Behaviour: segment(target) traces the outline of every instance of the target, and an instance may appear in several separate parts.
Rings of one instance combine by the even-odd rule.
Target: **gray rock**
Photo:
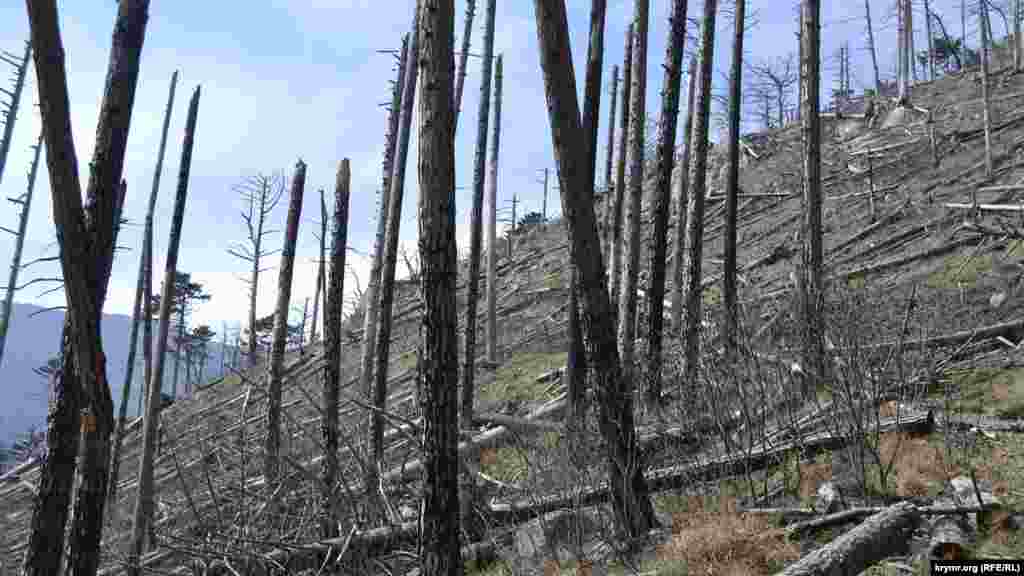
[[[843,500],[839,486],[830,481],[822,484],[818,489],[814,506],[814,510],[820,514],[828,514],[836,512],[843,508]]]

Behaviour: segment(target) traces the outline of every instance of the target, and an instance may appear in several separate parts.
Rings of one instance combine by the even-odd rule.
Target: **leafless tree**
[[[723,334],[723,343],[729,352],[735,352],[738,315],[736,282],[737,264],[737,206],[739,190],[739,159],[740,119],[742,104],[742,79],[745,0],[736,0],[734,20],[735,24],[730,90],[728,168],[725,195],[724,260],[723,271],[722,298],[724,311]]]
[[[31,42],[26,42],[23,56],[19,59],[15,56],[5,51],[0,53],[0,60],[15,67],[16,71],[12,91],[0,89],[11,98],[4,111],[5,116],[3,136],[0,142],[0,183],[2,180],[13,135],[13,130],[15,125],[22,92],[25,82],[31,51]]]
[[[139,468],[136,499],[133,517],[133,526],[129,554],[129,567],[131,576],[138,576],[141,572],[140,559],[144,550],[145,538],[152,528],[154,507],[153,493],[156,440],[159,432],[160,384],[163,380],[171,311],[173,305],[178,255],[187,196],[188,182],[200,94],[198,86],[191,99],[187,119],[173,215],[163,282],[154,367],[148,388],[142,427],[142,454],[139,460]]]
[[[486,0],[485,24],[481,65],[481,80],[474,166],[472,214],[465,324],[460,416],[462,429],[470,429],[472,425],[476,348],[477,305],[479,294],[479,277],[482,246],[483,208],[486,168],[487,132],[490,108],[496,0]]]
[[[249,288],[249,307],[248,362],[250,367],[254,367],[257,360],[256,309],[259,274],[270,269],[261,267],[264,258],[277,253],[278,249],[268,250],[265,246],[265,238],[277,231],[266,228],[266,220],[278,204],[285,190],[285,186],[283,174],[264,175],[260,174],[247,178],[234,188],[243,200],[244,208],[240,213],[246,228],[247,236],[245,244],[234,244],[227,252],[251,265],[250,277],[247,281]]]
[[[652,406],[660,404],[662,396],[661,376],[662,358],[662,337],[664,321],[664,300],[666,276],[666,258],[668,239],[668,224],[671,201],[671,189],[679,108],[683,52],[686,39],[687,5],[686,0],[674,0],[669,17],[669,41],[666,46],[661,110],[659,119],[656,156],[656,179],[652,210],[654,226],[649,258],[648,327],[647,334],[648,350],[647,393],[648,401]]]
[[[614,315],[617,311],[621,287],[622,243],[626,178],[625,180],[630,114],[633,37],[634,23],[629,23],[626,30],[625,39],[619,143],[614,198],[611,204],[610,224],[612,237],[609,258],[608,288]],[[613,319],[613,324],[618,321],[617,317]]]
[[[500,144],[503,68],[503,59],[500,53],[495,61],[494,96],[494,121],[492,130],[487,193],[488,197],[488,229],[486,294],[487,298],[487,332],[486,355],[488,362],[497,363],[496,272],[497,249],[496,206],[498,182],[498,165]]]
[[[310,332],[310,341],[311,345],[316,342],[317,334],[317,325],[320,314],[320,296],[324,292],[325,276],[326,239],[328,223],[328,217],[323,188],[319,190],[320,199],[321,217],[321,228],[318,238],[320,246],[320,253],[313,308],[312,319],[312,324]],[[324,297],[326,300],[326,293]]]
[[[38,88],[54,216],[68,307],[62,341],[62,368],[54,384],[55,395],[48,432],[48,457],[40,472],[23,574],[58,574],[64,543],[64,530],[75,461],[75,440],[82,442],[79,457],[81,478],[72,515],[68,568],[72,574],[94,574],[99,558],[109,459],[109,437],[113,427],[113,410],[100,335],[100,322],[109,279],[123,197],[120,185],[148,10],[148,0],[120,2],[117,14],[84,209],[72,133],[63,48],[56,4],[53,0],[26,0],[31,32],[30,39]],[[80,400],[84,400],[88,413],[79,421]]]
[[[324,447],[324,457],[321,464],[321,537],[325,539],[338,537],[338,526],[333,488],[338,480],[339,471],[338,452],[339,435],[338,420],[338,407],[341,381],[341,331],[350,188],[350,162],[346,157],[339,164],[336,181],[332,235],[329,285],[325,293],[325,354],[326,360],[324,369],[322,434]]]
[[[798,278],[802,315],[804,360],[811,375],[805,382],[815,384],[825,377],[824,325],[822,254],[821,132],[819,110],[820,70],[820,0],[804,0],[802,7],[802,24],[803,58],[801,74],[803,97],[801,113],[804,151],[803,168],[804,220],[802,228],[804,236],[801,268]],[[803,393],[810,395],[813,391],[808,387]]]
[[[697,74],[697,66],[699,59],[699,49],[692,55],[688,72],[689,77],[688,100],[682,139],[684,147],[679,166],[679,174],[676,184],[676,224],[673,249],[673,288],[671,325],[674,331],[678,332],[682,331],[683,285],[686,221],[691,153],[693,141],[692,136]]]
[[[871,15],[870,4],[870,0],[864,0],[865,8],[865,18],[867,31],[868,45],[874,72],[874,85],[876,94],[881,94],[881,85],[875,40],[874,33],[874,29]]]
[[[606,287],[591,192],[587,190],[584,179],[585,162],[582,129],[569,41],[567,18],[564,0],[534,0],[538,41],[549,119],[559,175],[563,217],[567,223],[570,240],[570,257],[579,274],[580,299],[583,310],[583,334],[588,359],[592,361],[593,382],[599,413],[599,426],[605,443],[609,485],[618,529],[628,537],[636,537],[646,533],[656,522],[639,458],[633,417],[632,390],[628,380],[623,378],[611,315],[611,304]]]
[[[623,372],[627,378],[635,378],[634,345],[636,334],[637,287],[639,274],[641,234],[640,230],[643,201],[646,90],[647,41],[649,20],[649,0],[635,0],[633,18],[633,36],[632,65],[628,161],[629,176],[628,191],[627,233],[624,239],[626,246],[621,292],[619,296],[618,331],[618,342]]]
[[[419,544],[420,572],[423,576],[445,576],[459,573],[462,567],[460,552],[457,443],[458,439],[458,356],[456,290],[457,269],[454,212],[451,205],[454,187],[454,143],[451,69],[450,65],[454,24],[453,0],[420,0],[423,17],[418,19],[416,35],[423,39],[415,60],[422,64],[423,93],[419,103],[419,249],[422,271],[421,292],[425,310],[421,326],[418,377],[418,385],[423,427],[424,470],[421,488]]]
[[[16,236],[15,245],[8,282],[4,289],[5,293],[3,309],[0,313],[0,366],[2,363],[6,339],[9,329],[11,319],[14,293],[18,290],[18,280],[24,243],[27,233],[27,229],[38,166],[43,134],[41,131],[33,150],[33,158],[28,177],[28,184],[26,192],[17,198],[9,198],[10,202],[21,207],[19,214],[19,224],[16,232],[0,226],[0,231],[8,232]]]
[[[773,62],[765,60],[749,64],[748,68],[757,81],[758,85],[767,87],[774,92],[777,112],[777,122],[780,127],[785,124],[784,111],[788,107],[791,90],[799,81],[799,66],[793,53],[777,59]]]
[[[295,251],[303,200],[306,171],[306,164],[300,159],[296,164],[291,186],[289,207],[279,273],[277,299],[269,371],[267,422],[264,450],[264,477],[268,485],[277,479],[280,460],[280,426],[282,386],[285,348],[287,342],[289,307],[292,286]]]
[[[696,382],[698,349],[699,328],[701,317],[702,291],[701,273],[708,150],[708,136],[710,115],[714,48],[715,22],[717,11],[717,0],[706,0],[703,13],[699,86],[697,94],[695,122],[690,143],[694,151],[694,162],[691,175],[692,186],[689,190],[686,219],[686,243],[687,251],[685,283],[684,333],[684,382]]]

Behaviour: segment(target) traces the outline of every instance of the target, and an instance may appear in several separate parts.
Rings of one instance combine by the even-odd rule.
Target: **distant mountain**
[[[31,426],[45,426],[49,393],[47,379],[33,372],[33,368],[42,366],[59,352],[64,311],[45,311],[41,307],[30,304],[14,303],[4,357],[0,362],[0,445],[10,444],[19,433],[26,432]],[[124,315],[104,315],[102,323],[103,344],[107,360],[106,368],[116,412],[119,408],[122,387],[126,371],[131,325],[131,317]],[[138,416],[140,385],[143,379],[141,337],[141,329],[131,394],[128,404],[128,416]],[[206,379],[220,376],[222,350],[219,341],[209,344],[210,358],[207,365]],[[165,370],[163,391],[170,391],[173,379],[173,362],[169,361]],[[179,378],[179,394],[184,380],[184,365]],[[154,337],[157,328],[154,321]]]

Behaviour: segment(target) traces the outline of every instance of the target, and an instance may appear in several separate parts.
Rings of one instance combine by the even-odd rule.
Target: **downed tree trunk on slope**
[[[870,566],[885,558],[899,554],[906,550],[910,539],[921,518],[920,512],[913,504],[903,502],[870,517],[857,527],[825,546],[816,550],[785,569],[777,576],[824,576],[834,574],[858,574]]]

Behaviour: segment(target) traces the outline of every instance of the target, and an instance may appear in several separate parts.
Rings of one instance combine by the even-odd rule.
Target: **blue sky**
[[[232,186],[253,173],[285,170],[289,178],[298,157],[309,165],[292,303],[313,295],[318,245],[312,234],[319,215],[317,188],[324,187],[330,196],[338,160],[348,156],[352,163],[349,245],[365,254],[372,248],[386,112],[379,104],[389,100],[388,81],[393,77],[392,58],[376,50],[397,48],[412,19],[413,0],[223,0],[210,2],[156,0],[151,5],[124,173],[129,188],[124,213],[135,224],[122,231],[120,244],[133,248],[117,255],[105,312],[131,314],[144,212],[150,188],[169,81],[174,70],[181,70],[155,220],[155,269],[162,273],[188,100],[196,84],[203,85],[179,268],[205,284],[214,298],[194,314],[194,321],[209,323],[218,331],[222,320],[234,324],[246,317],[246,287],[239,278],[248,266],[225,252],[230,243],[242,240],[241,203]],[[554,167],[536,40],[532,1],[498,0],[495,52],[504,54],[504,91],[498,201],[502,207],[517,193],[522,211],[541,210],[538,170]],[[116,8],[116,0],[58,1],[67,66],[74,135],[83,184],[87,178]],[[858,90],[870,83],[870,61],[865,50],[862,0],[824,0],[822,55],[827,76],[838,72],[831,58],[845,40],[854,52],[853,87]],[[748,58],[771,60],[796,50],[795,1],[749,0],[747,10],[758,18],[745,40]],[[458,226],[460,246],[468,243],[474,144],[479,96],[480,59],[471,59],[456,146]],[[39,125],[35,72],[30,72],[0,193],[4,197],[21,195]],[[48,179],[41,168],[26,244],[25,260],[56,253]],[[669,0],[651,1],[647,109],[650,119],[656,120]],[[622,61],[624,28],[633,10],[631,1],[608,1],[604,82],[607,88],[611,66]],[[895,34],[892,0],[871,0],[883,76],[893,77]],[[0,4],[0,48],[20,54],[29,29],[24,2],[13,0]],[[590,2],[569,0],[568,7],[578,88],[582,90]],[[412,138],[400,236],[410,253],[416,253],[416,149]],[[723,90],[732,42],[730,19],[718,18],[715,79]],[[934,0],[931,8],[943,17],[951,33],[960,34],[959,0]],[[273,311],[277,269],[262,275],[258,314]],[[63,304],[63,293],[36,298],[46,288],[36,285],[18,293],[15,300],[53,306]],[[608,98],[604,91],[598,170],[603,174]],[[60,275],[57,266],[37,265],[24,272],[21,279]],[[0,235],[0,260],[5,275],[14,243],[9,235]],[[482,39],[483,7],[478,5],[471,51],[479,53]],[[15,227],[16,212],[6,201],[0,211],[0,226]],[[351,252],[348,258],[365,286],[368,263]],[[463,0],[456,1],[456,43],[462,35]],[[283,229],[287,199],[271,218],[274,228]],[[688,11],[691,19],[701,15],[701,3],[693,1]],[[548,211],[558,211],[557,195],[551,194]],[[923,7],[916,6],[915,24],[923,24]],[[916,47],[924,46],[924,30],[917,31]],[[1002,22],[995,18],[996,35],[1002,35]],[[346,292],[355,285],[349,275]]]

